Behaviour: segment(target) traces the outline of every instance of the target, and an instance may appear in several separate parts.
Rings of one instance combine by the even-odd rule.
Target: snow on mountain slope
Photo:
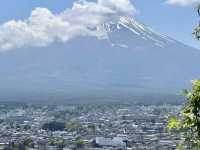
[[[127,28],[129,30],[137,36],[144,40],[148,40],[152,41],[155,45],[160,46],[164,46],[169,43],[173,43],[176,42],[175,40],[167,36],[157,33],[152,29],[149,27],[145,25],[138,22],[132,18],[128,17],[121,17],[117,23],[108,23],[103,25],[103,28],[108,32],[114,32],[123,28]]]

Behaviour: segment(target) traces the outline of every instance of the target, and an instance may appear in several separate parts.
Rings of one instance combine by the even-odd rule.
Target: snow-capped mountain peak
[[[119,20],[119,24],[120,24],[125,27],[126,27],[135,33],[135,34],[143,36],[147,38],[148,39],[149,39],[162,42],[173,42],[174,40],[167,36],[156,32],[151,28],[141,23],[140,23],[132,18],[130,17],[121,17]]]
[[[120,17],[118,21],[116,23],[112,22],[106,23],[103,25],[104,30],[109,33],[118,32],[121,30],[126,29],[129,31],[131,31],[136,37],[141,39],[142,40],[151,41],[154,45],[162,47],[170,43],[172,43],[176,42],[176,41],[169,37],[165,35],[161,34],[160,34],[156,32],[151,28],[141,23],[130,17],[124,16],[122,17]]]

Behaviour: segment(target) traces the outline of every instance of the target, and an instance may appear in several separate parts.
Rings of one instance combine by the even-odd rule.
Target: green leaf
[[[179,119],[175,116],[172,116],[169,120],[167,128],[170,130],[173,129],[179,129],[181,127],[181,123]]]

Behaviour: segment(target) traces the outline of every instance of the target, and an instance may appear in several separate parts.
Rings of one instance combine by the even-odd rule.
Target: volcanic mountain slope
[[[95,91],[106,91],[107,93],[115,91],[129,91],[134,92],[138,91],[163,92],[177,92],[183,88],[187,88],[191,80],[200,77],[200,51],[191,47],[185,45],[167,36],[156,33],[150,28],[140,23],[129,17],[122,17],[116,22],[109,22],[98,26],[99,29],[107,33],[108,38],[98,39],[94,37],[82,37],[76,38],[64,44],[56,44],[43,48],[23,48],[0,53],[0,90],[2,94],[7,95],[11,93],[31,93],[37,95],[45,93],[60,93],[70,95],[88,93]]]

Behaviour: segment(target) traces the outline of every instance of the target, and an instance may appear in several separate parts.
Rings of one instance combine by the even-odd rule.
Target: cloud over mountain
[[[55,42],[66,42],[76,37],[81,36],[93,36],[101,39],[103,38],[107,38],[106,32],[101,29],[99,25],[107,21],[112,21],[123,15],[133,15],[136,11],[136,10],[132,3],[128,0],[98,0],[95,2],[90,2],[85,0],[81,0],[74,3],[72,7],[65,10],[65,11],[58,14],[54,14],[46,8],[37,8],[31,12],[30,17],[24,20],[12,20],[0,25],[0,50],[5,50],[14,48],[29,47],[42,47],[47,46]]]

